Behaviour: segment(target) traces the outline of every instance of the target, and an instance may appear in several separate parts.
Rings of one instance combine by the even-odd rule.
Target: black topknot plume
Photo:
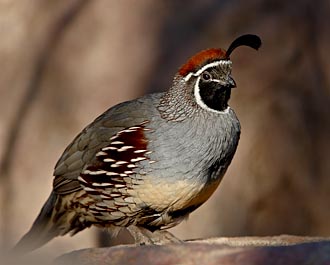
[[[240,46],[247,46],[255,49],[258,50],[261,45],[261,40],[257,35],[249,34],[245,34],[235,39],[231,44],[228,49],[226,53],[226,57],[229,58],[233,50]]]

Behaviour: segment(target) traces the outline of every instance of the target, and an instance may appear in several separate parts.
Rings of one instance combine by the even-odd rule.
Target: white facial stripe
[[[204,66],[196,72],[194,73],[190,73],[184,77],[184,80],[187,82],[191,77],[192,76],[197,76],[199,75],[204,71],[209,68],[221,65],[230,65],[233,63],[229,60],[223,60],[219,61],[216,61],[208,64]]]
[[[199,86],[200,76],[199,76],[196,81],[194,88],[194,94],[197,104],[204,109],[208,111],[210,111],[216,113],[222,113],[220,114],[228,113],[230,108],[229,105],[225,110],[221,111],[212,109],[207,106],[203,101],[200,95],[200,91]]]

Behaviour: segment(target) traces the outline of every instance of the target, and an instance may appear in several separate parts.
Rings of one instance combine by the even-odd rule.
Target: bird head
[[[191,57],[179,70],[177,76],[185,83],[185,87],[188,88],[189,92],[193,93],[195,102],[202,108],[214,112],[222,112],[227,110],[228,106],[228,100],[229,100],[232,88],[236,87],[236,84],[231,75],[232,65],[232,61],[230,60],[230,56],[234,49],[240,46],[247,46],[257,50],[261,45],[261,41],[259,37],[255,35],[247,34],[239,37],[233,41],[227,50],[216,48],[204,50]]]

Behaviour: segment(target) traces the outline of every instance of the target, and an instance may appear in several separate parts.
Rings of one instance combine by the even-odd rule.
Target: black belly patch
[[[143,212],[145,216],[149,216],[149,218],[144,218],[144,222],[139,222],[139,226],[146,228],[152,232],[157,230],[164,225],[169,225],[167,224],[160,224],[159,226],[151,225],[149,224],[153,221],[158,218],[163,214],[163,212],[159,212],[149,207],[145,207],[147,208],[144,208]],[[173,221],[170,223],[175,222],[175,220],[186,216],[192,212],[199,207],[202,203],[200,204],[192,205],[188,207],[179,210],[168,212],[167,213],[170,218]]]
[[[228,165],[231,162],[225,159],[220,159],[211,164],[211,165],[207,170],[207,179],[211,181],[218,180],[218,178],[223,176],[224,175]]]
[[[169,212],[169,216],[170,216],[174,219],[176,219],[187,215],[195,210],[200,206],[202,205],[200,204],[196,205],[192,205],[183,209],[178,210],[171,212]]]

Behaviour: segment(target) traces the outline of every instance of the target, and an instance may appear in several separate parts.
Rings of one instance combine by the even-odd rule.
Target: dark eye
[[[212,77],[210,73],[206,71],[202,73],[202,79],[206,81],[209,81]]]

